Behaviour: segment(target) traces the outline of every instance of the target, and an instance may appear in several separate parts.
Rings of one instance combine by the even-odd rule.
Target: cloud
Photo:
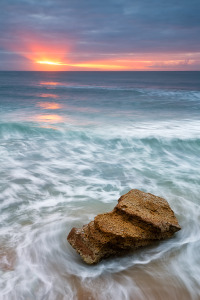
[[[9,50],[9,45],[16,45],[26,43],[27,35],[33,36],[37,36],[48,44],[65,48],[65,44],[69,46],[71,50],[67,52],[68,57],[72,57],[81,60],[90,55],[93,59],[105,57],[109,58],[110,55],[130,55],[153,53],[168,53],[169,55],[175,53],[195,53],[199,52],[200,46],[200,20],[199,16],[200,6],[200,1],[194,0],[189,1],[159,0],[103,0],[99,1],[89,0],[47,0],[43,1],[35,0],[2,0],[0,15],[0,43],[4,50]],[[6,55],[0,52],[0,61]]]

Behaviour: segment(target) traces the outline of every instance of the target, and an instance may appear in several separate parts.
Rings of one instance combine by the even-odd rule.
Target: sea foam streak
[[[198,299],[200,292],[200,251],[200,208],[199,204],[200,166],[199,150],[200,146],[199,123],[197,116],[199,112],[199,91],[141,88],[140,94],[129,91],[120,83],[121,90],[110,91],[95,89],[84,94],[69,91],[66,95],[56,86],[57,97],[51,97],[51,93],[47,92],[49,96],[40,98],[39,88],[44,95],[46,89],[35,83],[37,77],[35,72],[20,91],[21,96],[13,98],[15,88],[11,86],[3,99],[0,126],[1,181],[0,190],[0,299],[7,300],[46,299],[50,300],[71,299],[167,299]],[[159,243],[154,246],[139,250],[125,257],[105,260],[95,266],[86,266],[66,241],[67,234],[73,226],[80,227],[93,219],[95,215],[111,210],[116,204],[117,199],[133,187],[166,198],[174,211],[182,228],[173,238]],[[64,74],[49,73],[42,75],[38,73],[38,82],[53,81],[51,76],[58,76],[56,80],[62,84],[65,80]],[[58,114],[63,119],[46,121],[32,117],[39,114]],[[88,80],[78,73],[77,86]],[[28,85],[32,86],[31,95],[27,95]],[[46,101],[47,105],[37,105]],[[117,76],[114,80],[120,81]]]

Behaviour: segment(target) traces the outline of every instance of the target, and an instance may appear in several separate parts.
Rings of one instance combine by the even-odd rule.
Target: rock
[[[123,254],[143,246],[149,245],[159,240],[169,238],[177,231],[181,229],[176,218],[167,201],[160,197],[134,189],[119,198],[117,206],[111,212],[98,215],[89,224],[85,225],[81,228],[72,228],[67,238],[68,241],[71,245],[81,256],[86,263],[91,264],[97,263],[102,259],[114,255],[123,255]]]

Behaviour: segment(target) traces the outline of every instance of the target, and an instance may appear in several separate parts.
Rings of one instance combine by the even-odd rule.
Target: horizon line
[[[58,70],[0,70],[0,72],[200,72],[200,70],[64,70],[66,71]]]

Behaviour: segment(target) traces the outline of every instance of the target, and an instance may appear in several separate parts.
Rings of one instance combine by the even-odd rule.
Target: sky
[[[51,71],[69,71],[73,70],[88,71],[137,71],[200,70],[200,0],[68,0],[1,0],[0,19],[0,70]]]

